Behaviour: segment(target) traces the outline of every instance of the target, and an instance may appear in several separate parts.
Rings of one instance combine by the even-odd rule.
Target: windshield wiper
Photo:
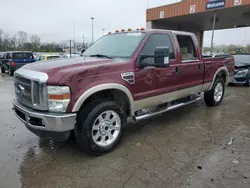
[[[93,54],[95,55],[90,55],[90,57],[102,57],[110,59],[114,59],[110,56],[109,56],[101,54]]]

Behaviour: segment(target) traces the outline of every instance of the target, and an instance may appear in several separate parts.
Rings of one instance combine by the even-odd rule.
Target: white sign
[[[164,18],[165,17],[164,12],[165,11],[160,11],[160,18]]]
[[[191,14],[196,12],[196,5],[190,5],[190,12]]]
[[[127,36],[140,36],[142,34],[140,33],[127,33]]]
[[[234,0],[234,4],[235,6],[240,5],[242,4],[242,0]]]

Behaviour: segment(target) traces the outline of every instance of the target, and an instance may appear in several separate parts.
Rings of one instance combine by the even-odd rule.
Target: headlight
[[[237,75],[246,75],[248,73],[248,69],[243,69],[245,70],[241,70],[237,72]]]
[[[49,110],[55,112],[65,112],[70,101],[70,88],[67,86],[49,86],[47,87],[48,95],[48,102]]]

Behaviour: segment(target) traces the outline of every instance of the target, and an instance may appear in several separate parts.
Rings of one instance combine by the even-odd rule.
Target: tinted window
[[[190,60],[195,59],[197,58],[197,54],[196,51],[195,46],[191,37],[192,36],[182,35],[178,35],[177,38],[179,44],[180,50],[181,55],[183,60]]]
[[[88,48],[83,54],[83,56],[89,56],[98,54],[105,55],[113,57],[131,57],[144,37],[146,33],[132,32],[130,33],[124,33],[109,35],[105,36],[101,38]]]
[[[148,40],[143,49],[141,53],[142,54],[149,55],[153,55],[156,48],[156,47],[163,46],[167,46],[169,47],[170,59],[174,59],[174,53],[172,43],[170,37],[166,34],[153,34]],[[152,58],[148,58],[144,60],[148,62],[149,63],[154,63],[154,59]]]
[[[22,53],[24,52],[20,52],[18,53],[13,53],[12,56],[13,59],[34,59],[33,54],[31,53],[26,53],[28,52]]]
[[[11,53],[7,53],[6,55],[6,59],[11,59],[10,54]]]
[[[50,59],[56,59],[61,57],[58,56],[49,56],[47,57],[48,61]]]

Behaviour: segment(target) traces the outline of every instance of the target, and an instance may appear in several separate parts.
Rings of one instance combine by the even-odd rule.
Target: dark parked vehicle
[[[2,58],[4,53],[0,52],[0,62]]]
[[[234,79],[232,81],[233,84],[243,84],[247,86],[250,86],[250,54],[236,54],[238,55],[234,55],[235,61],[235,72]]]
[[[19,68],[26,64],[30,63],[35,62],[35,60],[32,52],[8,52],[4,53],[2,58],[1,61],[1,69],[2,73],[5,73],[5,71],[8,71],[10,75],[14,75],[12,74]]]

